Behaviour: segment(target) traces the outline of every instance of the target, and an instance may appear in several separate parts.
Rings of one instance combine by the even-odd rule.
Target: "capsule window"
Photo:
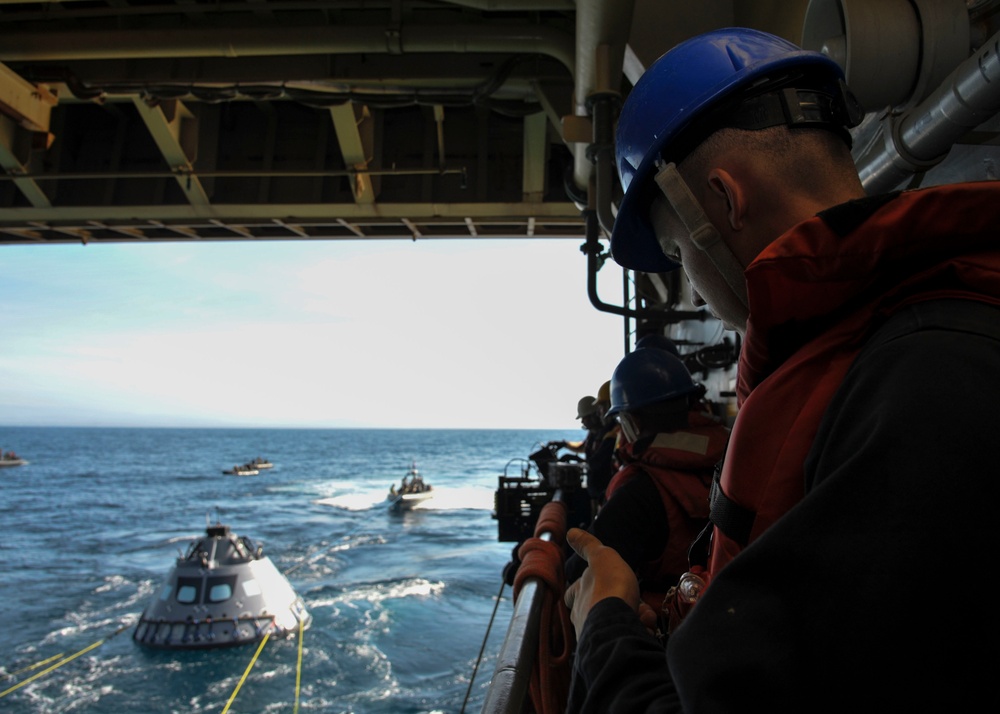
[[[202,582],[200,578],[178,578],[176,593],[176,599],[178,603],[185,604],[193,604],[199,602]]]
[[[229,599],[233,596],[233,590],[237,576],[227,576],[225,577],[218,577],[208,578],[207,585],[207,603],[218,603],[223,602]]]

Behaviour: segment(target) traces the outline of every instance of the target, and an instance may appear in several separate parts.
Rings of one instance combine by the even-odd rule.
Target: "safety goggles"
[[[633,443],[637,441],[639,437],[639,428],[638,424],[632,415],[623,412],[616,415],[616,419],[621,427],[622,434],[629,443]]]
[[[655,181],[670,207],[669,215],[677,220],[677,230],[682,230],[688,235],[692,245],[705,254],[744,306],[748,304],[743,268],[710,220],[673,163],[659,164]],[[669,251],[677,253],[676,241],[671,237],[676,234],[672,225],[668,231],[656,230],[657,238],[665,255],[679,262]]]

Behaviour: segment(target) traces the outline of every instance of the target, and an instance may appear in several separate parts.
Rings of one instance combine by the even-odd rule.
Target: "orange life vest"
[[[689,427],[680,430],[657,434],[649,445],[636,455],[629,444],[620,451],[628,463],[620,469],[609,484],[606,493],[607,499],[611,499],[614,492],[641,473],[646,473],[657,487],[665,512],[669,536],[666,548],[654,559],[637,567],[636,571],[644,596],[648,593],[658,610],[666,591],[687,568],[687,551],[690,544],[707,523],[709,514],[709,492],[713,471],[724,453],[729,431],[717,417],[699,410],[689,413]]]
[[[1000,202],[1000,184],[985,182],[937,187],[870,199],[874,211],[856,227],[838,223],[840,207],[797,225],[766,248],[746,270],[750,316],[740,360],[737,390],[740,406],[719,482],[717,503],[735,505],[745,516],[741,525],[722,530],[713,507],[713,528],[706,582],[804,496],[804,464],[826,408],[865,341],[886,318],[908,304],[955,296],[1000,305],[1000,257],[994,213],[979,209]]]

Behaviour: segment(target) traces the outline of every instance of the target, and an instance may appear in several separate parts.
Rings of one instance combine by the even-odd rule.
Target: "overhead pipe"
[[[620,96],[618,92],[605,91],[592,94],[588,103],[592,116],[592,143],[588,149],[587,154],[594,167],[593,180],[590,184],[595,188],[591,197],[588,204],[595,209],[600,226],[610,235],[614,224],[612,208],[615,180],[614,153],[614,123],[620,104]]]
[[[461,175],[464,181],[467,177],[467,168],[447,168],[442,167],[430,169],[402,169],[398,168],[384,169],[348,168],[341,170],[284,170],[272,169],[250,170],[217,170],[199,171],[187,169],[164,171],[132,171],[114,170],[91,172],[29,172],[13,174],[0,174],[0,181],[28,179],[39,181],[84,180],[153,179],[187,177],[196,178],[323,178],[365,176],[398,176]]]
[[[635,0],[577,0],[576,32],[575,114],[579,117],[589,117],[588,101],[593,93],[618,92],[626,45],[630,36]],[[578,190],[583,191],[589,186],[593,165],[584,145],[574,145],[574,161],[573,178]],[[604,45],[603,51],[597,50]]]
[[[952,72],[937,89],[918,105],[899,115],[888,114],[882,119],[881,142],[876,139],[871,148],[856,161],[864,190],[869,194],[892,190],[915,173],[926,171],[942,161],[954,143],[969,131],[995,115],[1000,109],[1000,33],[997,33]]]
[[[575,0],[445,0],[450,4],[457,5],[487,11],[573,11],[576,7]]]
[[[0,33],[0,62],[203,57],[227,57],[373,53],[397,54],[439,52],[511,52],[544,54],[558,60],[575,76],[574,38],[562,31],[542,26],[519,27],[467,25],[449,27],[405,25],[397,30],[379,26],[363,27],[354,26],[235,29],[222,33],[214,29],[195,28],[180,30],[123,30],[37,33],[15,32]]]
[[[575,0],[445,0],[450,4],[488,11],[525,11],[538,10],[571,11],[575,9]],[[284,11],[289,10],[345,8],[354,9],[358,7],[370,8],[378,4],[361,0],[348,5],[341,1],[307,0],[303,2],[285,2],[270,8],[263,9]],[[199,12],[246,12],[246,8],[235,7],[228,8],[216,5],[199,8]],[[163,14],[163,6],[152,6],[147,8],[128,8],[130,14]],[[51,0],[11,0],[0,0],[0,5],[13,4],[27,5],[32,4],[43,5],[48,4]],[[62,3],[79,2],[84,0],[61,0]],[[381,5],[389,6],[393,0],[385,0]],[[184,8],[178,7],[177,12],[184,12]]]

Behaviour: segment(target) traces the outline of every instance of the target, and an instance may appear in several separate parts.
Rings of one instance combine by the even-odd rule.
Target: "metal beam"
[[[433,206],[388,204],[380,206],[348,205],[340,207],[355,209],[331,215],[330,206],[284,204],[278,213],[270,213],[269,208],[231,205],[212,206],[213,217],[198,216],[199,208],[191,206],[8,208],[0,209],[0,244],[47,243],[66,243],[68,237],[90,243],[141,241],[231,240],[370,240],[375,239],[580,238],[585,228],[577,208],[571,204],[535,204],[536,214],[525,217],[523,204],[441,204],[435,213]],[[516,214],[504,213],[516,208]]]
[[[19,190],[35,208],[48,208],[51,204],[48,198],[38,185],[35,180],[24,176],[28,171],[26,163],[30,156],[30,134],[23,129],[7,116],[0,115],[0,165],[7,173],[13,177],[13,181]]]
[[[433,218],[454,218],[462,222],[467,217],[473,217],[479,223],[492,219],[512,224],[525,221],[532,216],[539,220],[554,219],[566,219],[583,226],[579,207],[570,202],[526,202],[482,203],[383,203],[376,206],[345,203],[341,204],[213,204],[208,216],[189,205],[99,206],[59,206],[44,210],[32,208],[0,208],[0,225],[33,220],[55,221],[106,220],[189,220],[215,217],[220,220],[262,220],[285,219],[293,215],[297,220],[332,221],[342,218],[349,221],[408,218],[414,220]]]
[[[329,109],[340,146],[345,166],[359,170],[352,180],[352,191],[355,201],[360,204],[372,204],[376,199],[370,175],[362,172],[369,168],[369,163],[374,147],[374,134],[372,118],[369,109],[365,106],[359,106],[352,103],[329,107]]]
[[[539,112],[524,117],[522,194],[526,201],[540,201],[544,196],[546,185],[547,146],[546,136],[547,130],[547,118],[545,112]]]
[[[26,130],[45,133],[49,132],[49,120],[52,107],[58,103],[58,99],[43,85],[35,85],[28,82],[4,65],[0,63],[0,112],[11,117]]]
[[[194,175],[193,163],[197,156],[197,146],[198,134],[196,117],[179,101],[172,100],[159,103],[155,106],[149,106],[142,98],[134,97],[133,102],[169,167],[175,173],[178,184],[192,206],[208,207],[210,203],[208,196],[197,176]]]
[[[441,170],[444,170],[446,166],[446,154],[444,138],[444,106],[440,104],[433,104],[434,121],[436,125],[438,156],[438,165]]]
[[[12,30],[0,33],[0,61],[47,61],[150,58],[278,56],[377,53],[392,53],[401,47],[404,53],[470,53],[481,52],[540,53],[555,58],[573,75],[576,67],[574,39],[569,33],[544,26],[503,25],[487,24],[436,26],[405,25],[394,41],[387,40],[385,28],[378,26],[313,26],[228,29],[224,34],[213,28],[190,28],[170,30],[134,29],[72,32],[28,32]]]

